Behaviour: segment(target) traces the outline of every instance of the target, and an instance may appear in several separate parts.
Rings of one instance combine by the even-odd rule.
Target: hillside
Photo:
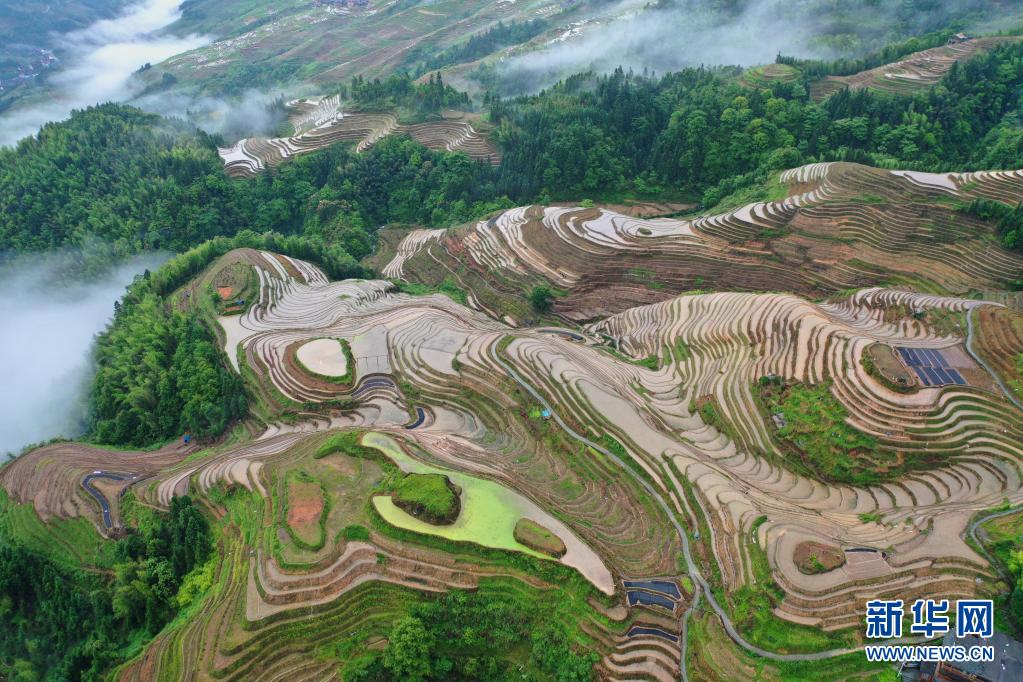
[[[27,0],[23,2],[5,4],[0,10],[0,82],[8,92],[18,85],[19,74],[28,78],[43,71],[46,67],[45,51],[61,53],[62,44],[53,35],[81,29],[99,19],[110,17],[127,4],[125,0],[72,0],[56,6],[51,3],[37,0]]]
[[[283,3],[250,2],[240,6],[208,0],[191,0],[183,5],[183,18],[171,28],[178,33],[201,32],[219,36],[211,45],[170,59],[145,77],[154,84],[166,73],[174,76],[181,87],[197,86],[212,93],[237,93],[249,88],[288,86],[292,91],[304,82],[323,92],[356,76],[379,77],[412,65],[417,55],[435,54],[473,34],[483,32],[502,22],[522,21],[558,14],[561,22],[588,11],[585,3],[554,3],[531,0],[524,2],[442,1],[370,0],[366,3],[299,0]]]
[[[956,64],[967,61],[983,51],[1003,43],[1018,41],[1019,37],[982,37],[933,48],[913,53],[900,60],[847,76],[829,76],[811,85],[811,95],[817,102],[839,90],[847,88],[854,90],[869,89],[873,91],[904,95],[910,95],[934,86]]]
[[[210,45],[138,71],[164,115],[110,102],[87,108],[0,153],[0,269],[16,257],[26,277],[0,279],[5,333],[35,361],[74,355],[85,370],[54,385],[11,361],[4,413],[18,410],[22,385],[54,392],[46,408],[81,405],[78,430],[25,446],[0,468],[0,680],[445,682],[449,680],[651,682],[893,682],[914,673],[865,656],[870,601],[992,599],[996,630],[1023,641],[1023,132],[1023,41],[1009,33],[1015,3],[918,0],[590,0],[285,0],[186,0],[174,32],[215,36]],[[179,106],[263,122],[259,136],[206,132],[170,114]],[[94,305],[62,297],[120,267],[128,287]],[[949,35],[983,23],[988,35],[947,44]],[[689,67],[689,49],[720,63]],[[78,315],[101,322],[77,335]],[[162,253],[129,270],[126,258]],[[267,108],[261,90],[283,93]],[[88,353],[68,349],[86,336]]]
[[[787,294],[724,293],[681,296],[634,308],[575,331],[510,325],[442,294],[409,295],[378,279],[331,282],[315,264],[266,251],[231,251],[210,264],[200,280],[215,283],[238,266],[255,272],[259,292],[244,312],[217,316],[224,350],[256,401],[232,440],[207,450],[178,446],[147,454],[60,444],[35,450],[2,469],[0,483],[13,502],[33,502],[44,522],[88,518],[107,534],[129,521],[114,505],[104,517],[79,482],[96,470],[117,473],[96,499],[113,500],[128,486],[131,499],[163,509],[185,492],[217,511],[221,557],[198,608],[163,632],[117,676],[123,680],[177,677],[185,658],[205,676],[252,679],[364,665],[355,652],[370,650],[406,610],[439,590],[468,589],[512,603],[529,615],[556,583],[559,625],[584,640],[603,674],[616,680],[639,668],[658,680],[678,675],[675,615],[687,609],[695,590],[720,600],[747,640],[766,644],[766,632],[745,616],[750,600],[772,610],[791,647],[854,644],[862,607],[852,585],[917,597],[984,594],[985,562],[959,537],[973,512],[1023,497],[1013,462],[1023,454],[1019,414],[1002,400],[946,318],[993,308],[980,302],[873,288],[820,304]],[[384,501],[395,471],[442,474],[487,500],[487,533],[466,520],[449,531],[427,526]],[[900,393],[885,387],[861,361],[872,346],[933,350],[967,380]],[[816,405],[788,401],[781,409],[792,426],[824,407],[844,416],[851,445],[822,432],[812,445],[776,428],[762,406],[780,389],[785,402],[814,390]],[[306,343],[325,337],[347,340],[355,367],[350,384],[326,382],[294,358]],[[513,528],[522,516],[538,520],[569,548],[557,563],[516,542]],[[803,543],[870,553],[844,555],[853,568],[808,576],[796,566]],[[668,504],[702,528],[693,559],[674,565],[684,539],[665,513]],[[304,651],[327,643],[338,628],[354,633],[351,645],[311,662]],[[538,404],[558,415],[563,430],[534,415]],[[186,287],[171,298],[179,305],[199,305]],[[520,659],[486,647],[501,667]],[[461,513],[472,520],[479,497],[467,497]],[[581,444],[603,454],[583,457]]]
[[[501,161],[500,152],[485,134],[491,128],[477,116],[447,109],[430,121],[402,125],[394,111],[368,113],[344,111],[340,96],[307,98],[290,102],[290,122],[296,134],[286,138],[244,138],[229,148],[219,148],[219,154],[224,161],[227,174],[232,177],[252,177],[265,168],[276,166],[295,156],[321,150],[338,143],[353,142],[356,152],[364,151],[381,139],[390,135],[407,135],[428,148],[441,151],[461,152],[473,159],[496,165]]]
[[[449,278],[471,293],[475,304],[497,316],[522,320],[534,315],[521,301],[521,294],[540,282],[560,292],[552,311],[575,321],[605,316],[638,304],[664,300],[688,290],[782,290],[817,298],[861,287],[899,285],[941,295],[961,295],[1018,286],[1023,274],[1023,256],[999,246],[996,227],[961,212],[973,197],[988,197],[1014,205],[1023,199],[1023,176],[1017,172],[995,173],[937,174],[891,171],[840,163],[808,166],[784,172],[772,188],[778,199],[742,205],[726,212],[688,218],[639,220],[598,208],[522,207],[459,229],[382,234],[384,247],[372,261],[385,276],[437,285]]]

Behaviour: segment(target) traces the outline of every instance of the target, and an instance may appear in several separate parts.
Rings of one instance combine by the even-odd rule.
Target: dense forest
[[[1023,131],[1019,126],[1019,89],[1023,84],[1023,46],[1006,45],[953,68],[939,86],[915,97],[900,97],[868,92],[840,92],[818,105],[810,100],[804,83],[775,83],[769,91],[747,88],[723,70],[689,69],[656,80],[619,71],[601,78],[578,76],[539,96],[492,102],[492,119],[500,125],[498,133],[505,152],[498,185],[500,192],[517,199],[532,197],[557,199],[632,193],[650,196],[680,194],[703,198],[708,206],[742,185],[764,180],[767,172],[820,160],[852,160],[883,166],[928,170],[1018,167],[1023,149]]]
[[[507,599],[489,594],[454,591],[441,596],[435,600],[413,605],[410,614],[395,622],[389,634],[386,648],[378,653],[371,652],[353,660],[344,671],[344,679],[359,682],[450,680],[509,679],[514,670],[505,659],[509,651],[524,644],[528,650],[531,662],[541,671],[560,682],[586,682],[592,679],[591,670],[597,659],[594,653],[580,653],[572,648],[562,628],[547,619],[538,608],[521,609],[508,603]]]
[[[455,107],[466,108],[471,105],[468,95],[445,84],[440,74],[431,74],[426,82],[418,83],[413,80],[410,74],[402,72],[383,80],[379,79],[366,80],[360,77],[353,78],[347,92],[355,106],[372,110],[398,108],[419,113],[435,113],[442,109]]]
[[[371,245],[370,233],[382,224],[400,222],[430,225],[455,224],[489,208],[497,193],[486,169],[480,169],[462,155],[430,151],[406,138],[385,139],[361,155],[342,145],[301,159],[252,181],[230,182],[215,149],[219,140],[175,122],[120,105],[104,105],[79,112],[66,122],[47,125],[36,137],[26,139],[13,149],[0,149],[0,243],[13,252],[40,251],[70,245],[106,258],[157,249],[181,251],[213,237],[234,234],[243,229],[298,234],[309,228],[312,235],[331,235],[343,243]]]
[[[66,566],[22,546],[13,538],[0,535],[0,616],[5,624],[0,630],[0,678],[15,680],[98,680],[106,670],[163,627],[182,606],[187,606],[190,591],[181,587],[202,578],[192,571],[204,563],[212,552],[212,534],[204,516],[188,497],[174,498],[168,514],[143,509],[138,513],[138,528],[115,543],[113,571],[107,573]]]

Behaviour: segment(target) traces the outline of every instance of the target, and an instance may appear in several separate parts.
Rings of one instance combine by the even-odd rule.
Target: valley
[[[871,646],[950,643],[953,633],[918,633],[913,603],[991,602],[991,641],[1007,671],[1023,638],[1023,144],[1017,93],[1023,89],[1023,34],[1008,3],[878,3],[655,2],[187,1],[160,35],[201,39],[121,83],[159,113],[112,102],[83,108],[0,151],[0,276],[11,262],[58,262],[8,292],[12,339],[3,434],[20,419],[39,421],[38,442],[0,466],[0,678],[15,680],[537,680],[930,682],[951,671],[875,660]],[[82,352],[77,307],[63,305],[59,286],[85,294],[126,262],[107,324]],[[45,424],[70,409],[71,383],[20,358],[78,356],[74,433]],[[905,628],[876,635],[877,603],[905,605]],[[740,45],[753,25],[765,31],[763,45]],[[201,118],[224,118],[218,128],[197,129]]]

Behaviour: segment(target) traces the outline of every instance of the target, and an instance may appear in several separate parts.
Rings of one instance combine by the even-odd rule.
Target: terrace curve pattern
[[[597,669],[603,679],[677,680],[684,669],[685,619],[709,582],[722,603],[761,580],[778,585],[773,615],[796,625],[837,632],[861,625],[868,598],[974,597],[988,589],[992,566],[963,539],[977,511],[1023,502],[1023,418],[986,367],[1003,372],[1021,337],[995,330],[1012,311],[999,304],[963,297],[958,289],[997,287],[1020,273],[1021,260],[975,234],[991,228],[949,211],[946,197],[1019,200],[1023,178],[1017,171],[934,176],[822,163],[788,171],[778,179],[788,196],[686,220],[639,220],[597,209],[523,207],[460,229],[385,233],[377,267],[386,277],[436,285],[438,268],[465,289],[465,305],[444,294],[402,294],[390,279],[330,281],[317,266],[295,258],[250,248],[229,252],[170,299],[185,306],[226,268],[249,268],[259,290],[247,308],[219,318],[221,348],[252,394],[252,414],[220,442],[127,453],[65,442],[31,451],[0,470],[0,484],[17,503],[32,503],[44,518],[88,517],[103,532],[118,525],[116,504],[103,508],[82,484],[94,471],[116,471],[140,503],[166,509],[175,495],[192,494],[238,531],[224,533],[213,585],[192,616],[170,626],[116,675],[119,680],[178,679],[186,668],[195,679],[333,679],[338,661],[309,654],[352,632],[367,646],[378,645],[411,599],[498,582],[509,600],[561,585],[490,553],[486,546],[548,564],[588,589],[578,625],[601,656]],[[521,514],[548,529],[571,549],[560,560],[485,541],[464,523],[456,545],[394,526],[373,510],[388,465],[411,471],[451,471],[463,491],[484,480],[492,496],[505,499],[508,528]],[[842,409],[844,425],[876,443],[876,452],[851,454],[884,475],[864,484],[836,483],[788,446],[757,392],[762,380],[820,388]],[[869,370],[864,355],[879,344],[893,355],[949,364],[963,380],[898,391]],[[308,372],[296,354],[310,340],[343,339],[351,353],[344,383]],[[565,291],[553,312],[563,326],[514,305],[531,286],[542,281]],[[845,559],[827,572],[804,573],[796,558],[807,545],[831,548]],[[904,282],[947,282],[924,293],[882,283]],[[722,291],[693,293],[696,276]]]
[[[954,64],[968,60],[980,53],[1003,43],[1018,40],[1015,36],[996,36],[970,39],[913,53],[900,60],[848,76],[829,76],[810,85],[811,97],[819,102],[836,92],[846,89],[857,90],[867,89],[895,94],[913,95],[938,83]]]
[[[345,113],[339,96],[295,100],[288,103],[291,113],[289,119],[296,134],[282,138],[244,138],[231,147],[218,149],[229,177],[253,177],[266,168],[276,166],[295,156],[319,150],[337,143],[354,143],[357,152],[363,152],[384,137],[394,134],[406,134],[431,149],[465,153],[471,158],[499,165],[502,156],[483,131],[483,124],[462,112],[444,112],[443,120],[412,124],[400,124],[393,113]]]
[[[566,293],[554,302],[555,312],[570,320],[585,321],[697,289],[765,291],[782,290],[817,298],[852,289],[896,284],[945,295],[965,295],[972,291],[1003,290],[1023,275],[1023,258],[1001,247],[993,227],[956,210],[949,200],[967,202],[980,196],[1014,205],[1023,199],[1023,171],[939,175],[877,169],[849,163],[821,163],[786,171],[777,180],[787,193],[784,198],[745,205],[725,212],[684,219],[637,219],[603,209],[527,206],[510,210],[470,226],[448,230],[382,231],[384,247],[375,263],[386,277],[438,284],[446,277],[455,277],[470,296],[470,305],[516,323],[533,313],[516,300],[521,292],[541,280]]]

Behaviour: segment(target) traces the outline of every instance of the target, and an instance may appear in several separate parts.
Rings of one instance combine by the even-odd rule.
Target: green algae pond
[[[399,528],[458,541],[475,543],[486,547],[520,552],[546,560],[554,560],[550,556],[534,550],[514,540],[514,529],[519,519],[527,518],[549,529],[565,543],[567,551],[561,562],[578,570],[599,589],[608,594],[613,593],[614,585],[611,575],[601,559],[562,523],[522,495],[496,482],[455,471],[426,464],[407,455],[393,438],[385,434],[370,431],[363,436],[362,445],[379,450],[389,458],[405,473],[432,474],[443,474],[462,490],[460,514],[452,525],[434,525],[418,519],[396,506],[390,496],[380,495],[373,497],[374,507],[384,520]]]

